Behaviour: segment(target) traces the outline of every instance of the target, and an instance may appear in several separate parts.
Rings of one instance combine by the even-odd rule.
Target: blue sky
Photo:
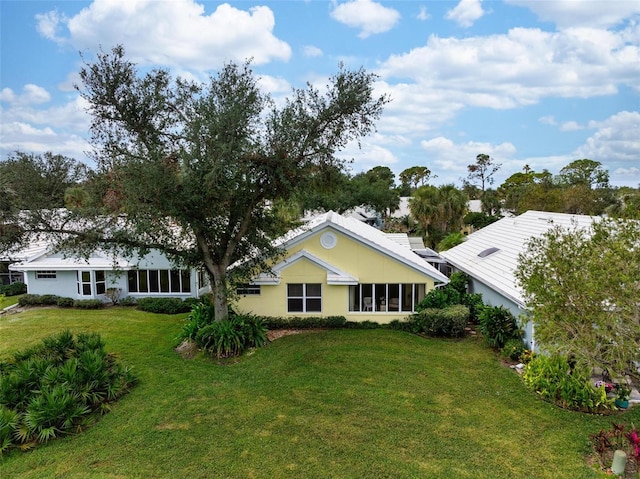
[[[329,1],[271,1],[247,0],[226,3],[190,0],[78,0],[24,1],[0,0],[0,160],[17,150],[36,153],[51,151],[87,162],[89,118],[74,88],[82,62],[79,51],[90,61],[101,46],[105,50],[122,43],[130,58],[144,67],[168,67],[173,74],[204,80],[225,62],[252,59],[263,88],[277,100],[308,82],[322,87],[341,62],[352,69],[362,67],[379,75],[375,90],[392,98],[378,124],[378,131],[340,154],[352,162],[354,174],[382,164],[397,173],[413,165],[427,166],[436,177],[432,184],[460,183],[477,154],[490,154],[501,166],[494,185],[528,165],[538,172],[545,168],[555,173],[575,159],[588,158],[600,161],[609,172],[612,185],[640,186],[640,3],[636,0],[375,1],[371,0]]]

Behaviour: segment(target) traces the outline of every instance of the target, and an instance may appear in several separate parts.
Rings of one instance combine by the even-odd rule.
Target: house
[[[196,272],[188,269],[176,269],[164,255],[157,251],[152,251],[142,258],[132,258],[114,257],[98,250],[94,252],[86,259],[67,257],[60,253],[52,252],[47,244],[37,244],[20,252],[16,261],[9,265],[9,270],[22,274],[30,294],[50,294],[77,299],[100,299],[107,301],[107,290],[114,288],[121,297],[165,296],[182,298],[197,296],[198,289]]]
[[[239,311],[271,316],[327,316],[342,315],[352,322],[369,320],[384,323],[403,318],[415,311],[415,307],[431,289],[448,281],[447,277],[414,252],[408,239],[389,235],[352,217],[344,217],[332,211],[316,217],[303,226],[290,232],[276,242],[286,251],[282,260],[271,266],[271,270],[252,279],[251,283],[238,288],[238,307]]]
[[[464,243],[441,253],[453,270],[467,273],[470,278],[469,291],[475,293],[481,293],[485,304],[496,306],[503,306],[511,311],[518,318],[526,312],[526,306],[521,288],[517,284],[514,273],[517,267],[519,254],[525,251],[526,244],[529,239],[540,236],[554,226],[588,228],[596,217],[535,211],[528,211],[520,216],[503,218],[469,235]],[[528,323],[525,329],[525,341],[530,349],[535,349],[534,333],[532,324]]]

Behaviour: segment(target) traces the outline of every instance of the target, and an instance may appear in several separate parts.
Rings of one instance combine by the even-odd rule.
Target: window
[[[244,284],[240,284],[236,289],[236,293],[239,295],[260,295],[261,293],[261,289],[260,285]]]
[[[128,288],[130,293],[189,293],[191,289],[190,274],[189,270],[130,270],[127,275],[128,281]]]
[[[287,300],[288,312],[322,312],[322,306],[321,283],[302,283],[300,284],[287,284]]]
[[[77,271],[77,289],[78,295],[85,296],[89,296],[105,294],[106,290],[106,272],[101,270],[96,271]]]
[[[92,296],[91,279],[91,271],[77,271],[77,282],[78,294],[84,296]]]
[[[40,271],[36,271],[36,279],[56,279],[56,271],[42,270]]]
[[[349,311],[356,312],[362,311],[385,312],[411,312],[415,311],[415,306],[425,297],[426,286],[423,284],[400,284],[393,283],[389,284],[361,284],[349,286]]]
[[[106,275],[105,271],[98,270],[100,271],[94,271],[95,277],[96,294],[105,294],[106,290]]]

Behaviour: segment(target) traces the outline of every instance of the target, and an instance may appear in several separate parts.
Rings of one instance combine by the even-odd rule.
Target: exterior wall
[[[281,271],[279,285],[261,285],[261,295],[246,295],[239,298],[238,307],[240,311],[269,316],[324,316],[343,315],[350,321],[363,321],[368,320],[386,324],[394,319],[404,319],[410,313],[401,311],[387,312],[368,311],[356,312],[349,312],[349,285],[327,285],[327,270],[307,259],[303,258]],[[326,228],[289,249],[288,257],[303,249],[344,272],[358,278],[359,283],[407,283],[424,284],[427,292],[435,287],[433,279],[395,260],[332,229]],[[322,313],[287,313],[287,283],[320,283],[322,287]],[[338,237],[336,246],[331,249],[324,248],[320,242],[321,235],[329,230]]]
[[[79,263],[77,269],[68,269],[62,270],[43,264],[40,270],[51,271],[56,271],[56,279],[36,279],[36,271],[26,271],[25,276],[28,292],[32,294],[50,294],[77,299],[100,299],[104,301],[109,301],[104,294],[97,294],[95,290],[95,280],[93,271],[106,271],[106,288],[117,288],[121,291],[120,298],[128,296],[137,297],[146,297],[153,296],[186,298],[197,296],[198,290],[196,270],[190,270],[190,293],[173,292],[169,293],[129,293],[128,279],[126,270],[117,271],[104,266],[104,258],[100,258],[102,266],[91,266],[91,261],[87,264]],[[142,270],[170,270],[175,268],[167,258],[155,250],[144,257],[133,261]],[[92,275],[92,295],[86,295],[79,294],[77,285],[78,271],[90,271]],[[49,255],[47,260],[62,259],[62,255]]]
[[[495,291],[485,284],[470,276],[469,287],[469,292],[482,294],[482,298],[484,303],[491,306],[502,306],[509,310],[518,320],[519,324],[526,319],[526,310],[508,298]],[[537,350],[533,336],[533,324],[527,320],[524,326],[524,341],[528,349]]]
[[[28,271],[26,274],[26,281],[28,293],[41,295],[46,294],[51,294],[65,297],[78,298],[77,289],[77,278],[76,271],[56,271],[56,278],[36,279],[36,271]]]

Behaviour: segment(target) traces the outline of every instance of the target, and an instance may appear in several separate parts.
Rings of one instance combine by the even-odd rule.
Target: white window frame
[[[421,283],[361,283],[349,286],[348,308],[349,312],[382,313],[391,313],[398,314],[415,312],[416,305],[423,299],[418,297],[421,289],[423,298],[426,293],[426,285]],[[403,309],[407,306],[404,301],[403,292],[405,286],[411,286],[411,305],[409,309]],[[397,286],[397,303],[392,311],[390,307],[390,300],[396,297],[391,298],[389,292],[391,285]],[[371,309],[365,309],[364,299],[365,295],[363,292],[365,286],[370,293],[366,293],[366,297],[370,297],[372,301]]]
[[[57,279],[57,271],[53,270],[39,270],[35,271],[35,278],[38,280],[53,280]]]
[[[174,269],[170,270],[166,269],[137,269],[127,271],[127,287],[129,293],[138,294],[163,295],[174,295],[178,294],[182,295],[191,293],[191,277],[190,270],[186,269]],[[146,287],[144,291],[140,291],[140,280],[141,276],[145,278]],[[135,288],[131,288],[132,274],[135,274]],[[157,284],[157,291],[152,291],[152,284]],[[167,288],[163,288],[165,278]]]
[[[286,292],[287,298],[287,313],[322,313],[322,283],[288,283]],[[309,285],[320,286],[320,295],[308,295],[307,290]],[[302,300],[302,310],[292,310],[290,307],[290,300]],[[291,295],[289,292],[289,287],[300,285],[302,286],[302,295]],[[308,304],[308,300],[320,300],[320,306],[318,310],[314,309],[309,311]]]

